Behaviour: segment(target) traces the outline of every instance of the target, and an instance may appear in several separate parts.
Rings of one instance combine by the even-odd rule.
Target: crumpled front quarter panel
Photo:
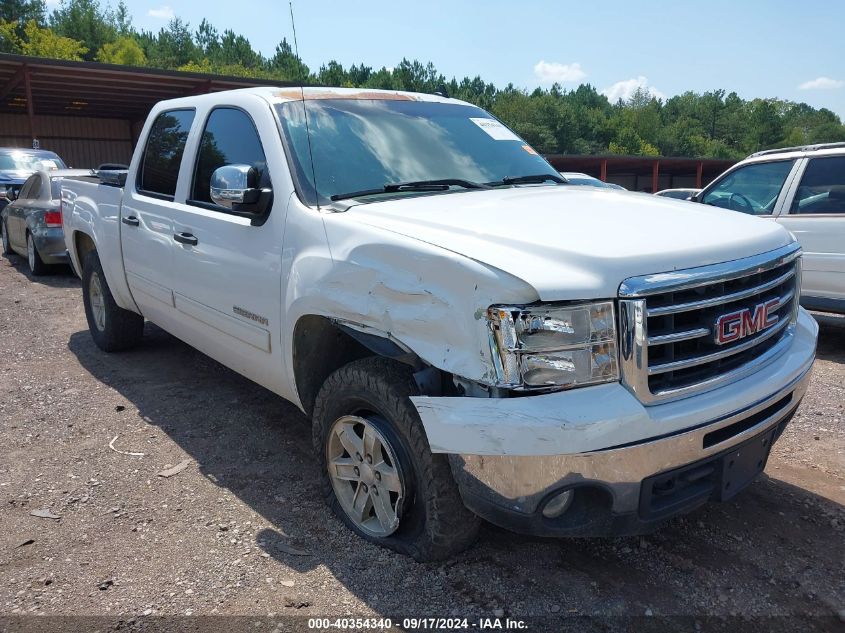
[[[494,303],[529,303],[538,300],[535,290],[526,283],[504,272],[443,249],[385,230],[356,222],[353,216],[342,213],[316,213],[301,209],[291,217],[288,236],[292,241],[289,253],[292,257],[286,299],[289,322],[288,340],[290,345],[295,324],[303,315],[318,314],[372,329],[376,333],[387,334],[433,366],[469,379],[488,383],[496,381],[486,324],[486,309]],[[315,234],[318,220],[324,224],[328,252],[317,244],[305,245]]]

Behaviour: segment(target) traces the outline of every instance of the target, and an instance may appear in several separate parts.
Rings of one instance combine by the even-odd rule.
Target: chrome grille
[[[629,279],[620,286],[621,368],[624,383],[645,403],[675,399],[710,389],[753,372],[785,349],[791,336],[797,312],[800,287],[800,248],[794,244],[757,256],[726,263]],[[723,330],[730,334],[739,323],[748,324],[747,336],[717,342],[717,323],[720,317],[728,319]],[[768,326],[759,327],[767,314],[770,318]],[[757,307],[768,302],[767,312]]]

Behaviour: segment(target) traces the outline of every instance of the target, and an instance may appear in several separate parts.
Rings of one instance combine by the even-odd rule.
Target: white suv
[[[791,231],[804,249],[801,304],[810,309],[845,313],[845,143],[832,143],[763,151],[753,154],[721,175],[695,197],[695,201],[772,219]]]

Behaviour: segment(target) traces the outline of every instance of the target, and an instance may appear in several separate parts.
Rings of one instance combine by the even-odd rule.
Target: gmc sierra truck
[[[709,501],[729,500],[763,470],[771,449],[805,394],[815,353],[817,325],[799,305],[800,248],[785,228],[743,214],[618,191],[572,186],[528,144],[491,115],[470,104],[441,96],[385,91],[259,88],[188,97],[159,103],[150,113],[128,169],[62,181],[65,239],[73,266],[82,279],[84,306],[93,340],[108,353],[140,343],[145,319],[297,405],[309,418],[326,501],[350,528],[366,539],[425,560],[447,557],[472,543],[481,518],[525,534],[564,536],[635,534]]]

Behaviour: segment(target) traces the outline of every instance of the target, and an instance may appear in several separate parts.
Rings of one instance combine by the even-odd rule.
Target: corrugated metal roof
[[[28,75],[35,114],[54,114],[88,116],[135,120],[144,118],[152,106],[160,100],[232,89],[261,86],[288,88],[298,85],[290,82],[245,78],[87,62],[66,61],[6,54],[0,54],[0,112],[27,112],[26,74]]]

